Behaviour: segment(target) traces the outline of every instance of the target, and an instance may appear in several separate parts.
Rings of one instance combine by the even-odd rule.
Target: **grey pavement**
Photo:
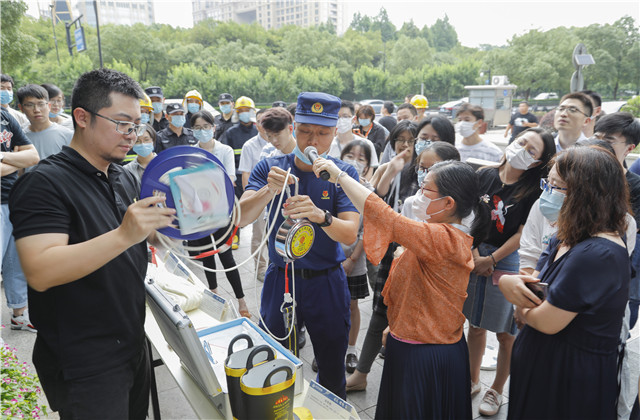
[[[161,416],[166,419],[193,419],[197,417],[179,387],[165,366],[160,366],[155,369],[157,380]],[[366,391],[349,393],[347,397],[348,402],[354,405],[362,419],[374,419],[384,359],[376,358],[368,378],[368,386]],[[14,331],[10,329],[10,311],[4,306],[1,315],[1,322],[6,327],[2,329],[2,339],[11,346],[16,348],[19,359],[28,362],[32,371],[31,360],[32,350],[36,335],[30,332]],[[254,283],[253,261],[250,261],[239,269],[247,303],[254,320],[256,320],[258,309],[256,294],[259,300],[262,283]],[[371,315],[372,298],[362,299],[359,304],[361,312],[361,326],[356,347],[360,352]],[[478,408],[485,390],[490,387],[495,372],[482,370],[480,378],[484,390],[472,398],[473,419],[485,417],[479,415]],[[246,260],[250,253],[251,226],[241,230],[240,248],[234,252],[236,263]],[[638,368],[640,364],[640,322],[634,329],[628,344],[632,357],[632,367]],[[312,346],[307,334],[307,345],[299,352],[304,364],[304,378],[315,378],[315,374],[311,369],[313,354]],[[223,273],[218,273],[219,294],[236,302],[230,285]],[[506,419],[508,404],[508,382],[506,383],[504,403],[499,413],[491,418],[496,419]],[[497,348],[498,344],[494,334],[488,333],[487,344]],[[190,266],[196,275],[206,284],[203,270]],[[56,419],[57,415],[53,413],[46,417]],[[3,306],[6,301],[2,288],[2,298]],[[153,416],[150,407],[150,418]],[[218,268],[222,265],[218,262]]]

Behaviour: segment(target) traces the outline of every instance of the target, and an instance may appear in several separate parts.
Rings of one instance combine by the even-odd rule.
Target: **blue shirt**
[[[264,159],[257,164],[251,173],[246,189],[256,191],[267,185],[267,178],[271,167],[276,166],[286,170],[291,168],[291,174],[299,178],[299,194],[309,196],[316,207],[330,211],[334,217],[340,212],[358,212],[342,189],[337,187],[334,183],[317,178],[314,172],[303,172],[295,164],[295,155],[293,154]],[[327,269],[335,266],[345,260],[345,256],[339,243],[330,238],[320,226],[314,225],[315,237],[311,250],[303,257],[295,261],[295,267],[317,270]],[[277,219],[269,239],[269,255],[270,261],[281,268],[285,267],[284,259],[275,251],[275,236],[279,227],[285,221],[280,209],[275,209],[281,195],[275,195],[275,202],[268,220],[269,224],[273,219],[274,213],[277,213]],[[354,179],[359,180],[357,172],[352,166],[334,158],[327,157]],[[294,185],[290,185],[291,193],[294,194],[295,190]],[[286,194],[283,203],[287,200]]]

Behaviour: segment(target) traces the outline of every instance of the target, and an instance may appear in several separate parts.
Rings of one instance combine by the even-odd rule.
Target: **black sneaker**
[[[318,372],[318,368],[316,360],[315,356],[312,362],[312,366],[311,364],[312,369],[314,372]]]
[[[350,353],[346,355],[346,370],[349,374],[354,373],[358,363],[358,358],[356,354]]]
[[[298,350],[302,349],[305,346],[306,342],[306,336],[305,332],[307,328],[303,327],[297,331],[297,346]]]
[[[382,346],[379,352],[378,356],[383,359],[385,358],[385,351],[386,351],[384,346]]]

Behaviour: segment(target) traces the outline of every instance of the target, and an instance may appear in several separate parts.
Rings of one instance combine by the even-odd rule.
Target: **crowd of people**
[[[221,244],[217,253],[243,316],[251,318],[234,257],[240,229],[253,223],[251,249],[256,251],[270,222],[278,226],[287,218],[306,219],[316,227],[313,247],[292,266],[276,249],[276,228],[268,239],[267,252],[255,254],[255,275],[263,283],[259,322],[295,354],[310,337],[319,383],[340,397],[367,389],[367,378],[377,355],[385,358],[375,418],[471,418],[471,400],[482,392],[480,373],[488,330],[496,334],[499,345],[495,378],[480,400],[479,413],[489,417],[499,412],[510,376],[508,418],[638,418],[638,374],[630,369],[624,343],[637,320],[640,297],[640,251],[635,252],[640,214],[640,163],[627,169],[625,158],[640,143],[640,121],[626,112],[603,114],[599,95],[591,91],[569,93],[560,99],[549,130],[520,102],[503,136],[511,135],[505,151],[483,136],[486,128],[482,106],[463,104],[453,122],[442,116],[429,116],[426,96],[408,96],[400,107],[385,101],[379,118],[371,105],[363,105],[320,92],[302,92],[292,105],[276,100],[270,108],[259,109],[250,97],[220,93],[217,112],[205,109],[205,100],[197,90],[189,90],[181,101],[166,101],[161,86],[142,88],[126,74],[101,68],[81,75],[74,87],[67,116],[64,94],[57,86],[28,84],[14,90],[18,109],[12,108],[14,85],[10,75],[1,75],[2,276],[13,329],[37,332],[32,358],[51,408],[65,418],[87,417],[144,418],[148,411],[150,363],[144,342],[144,280],[147,264],[147,243],[156,243],[157,229],[175,224],[175,210],[162,205],[164,197],[139,198],[144,171],[154,158],[175,146],[197,146],[216,157],[233,184],[242,217],[208,236],[184,244],[193,250]],[[361,320],[358,302],[373,293],[373,309],[360,354],[355,349]],[[215,255],[198,258],[206,269],[207,288],[218,293]],[[296,303],[287,299],[294,274]],[[268,205],[285,194],[283,208]],[[304,151],[310,146],[317,148],[317,160]]]

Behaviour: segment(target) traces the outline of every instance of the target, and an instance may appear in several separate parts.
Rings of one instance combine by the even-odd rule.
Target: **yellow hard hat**
[[[196,90],[191,90],[185,95],[182,104],[182,105],[186,110],[187,104],[187,99],[189,98],[193,98],[198,100],[201,105],[202,105],[203,101],[202,95]]]
[[[148,95],[145,93],[144,92],[144,97],[140,99],[139,98],[140,107],[144,108],[148,108],[149,110],[153,110],[152,104],[150,99]]]
[[[424,109],[428,108],[428,100],[426,96],[420,95],[414,95],[410,102],[416,109]]]
[[[235,109],[241,108],[242,107],[255,108],[255,104],[253,100],[250,98],[245,96],[241,96],[236,100],[235,105]]]

